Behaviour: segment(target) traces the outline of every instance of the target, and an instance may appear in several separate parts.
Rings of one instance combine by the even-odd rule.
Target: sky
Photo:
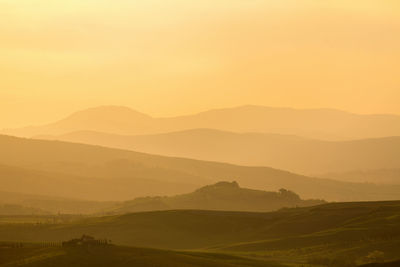
[[[400,1],[396,0],[191,0],[18,0],[0,0],[0,128],[16,127],[52,122],[78,110],[101,105],[123,105],[154,116],[172,116],[194,113],[210,109],[248,104],[301,108],[335,108],[360,113],[400,113]]]

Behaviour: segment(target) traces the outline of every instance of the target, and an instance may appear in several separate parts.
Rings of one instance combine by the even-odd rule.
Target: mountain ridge
[[[400,135],[400,116],[383,114],[363,115],[332,109],[301,109],[268,107],[251,105],[211,110],[190,115],[155,118],[126,107],[114,106],[103,106],[79,111],[68,117],[57,122],[35,127],[3,130],[3,134],[31,137],[36,135],[61,134],[74,131],[87,130],[118,134],[136,135],[141,134],[151,134],[200,128],[210,128],[228,131],[245,132],[261,132],[266,133],[289,134],[312,138],[330,140],[339,140]]]
[[[236,164],[246,166],[266,166],[311,176],[318,176],[326,173],[364,171],[379,169],[391,169],[400,168],[400,136],[341,141],[328,141],[311,139],[292,135],[257,133],[240,133],[224,131],[213,129],[190,129],[190,130],[160,134],[144,135],[118,135],[87,131],[74,132],[59,136],[37,136],[38,139],[57,140],[78,143],[82,143],[136,151],[167,156],[190,158],[200,160],[208,160]],[[379,182],[379,180],[373,179],[365,182]],[[400,183],[400,178],[394,183]]]
[[[97,146],[56,141],[37,140],[0,135],[0,164],[31,170],[35,173],[40,172],[51,173],[44,178],[56,185],[55,189],[46,187],[46,190],[63,190],[69,188],[68,194],[73,194],[77,197],[77,192],[81,192],[85,199],[108,200],[124,200],[142,196],[166,194],[167,195],[184,193],[204,185],[223,180],[237,180],[242,186],[252,189],[275,191],[282,187],[291,190],[306,198],[324,199],[328,201],[383,200],[391,200],[400,198],[400,186],[392,185],[380,185],[339,182],[334,180],[314,178],[268,167],[252,167],[208,161],[203,161],[184,158],[162,156]],[[29,173],[20,176],[17,171],[16,179],[0,179],[0,186],[18,188],[16,181],[26,180]],[[65,181],[65,185],[61,187],[54,182],[58,181]],[[30,180],[33,185],[37,185],[34,175]],[[73,185],[68,181],[76,181]],[[4,177],[12,177],[5,175],[0,173]]]

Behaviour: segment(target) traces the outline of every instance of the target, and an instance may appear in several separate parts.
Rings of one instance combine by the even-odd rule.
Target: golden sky
[[[251,104],[305,108],[328,107],[363,113],[400,113],[400,1],[394,0],[162,0],[0,0],[0,128],[53,121],[79,109],[105,104],[124,105],[155,116],[166,116],[192,113],[212,108]]]

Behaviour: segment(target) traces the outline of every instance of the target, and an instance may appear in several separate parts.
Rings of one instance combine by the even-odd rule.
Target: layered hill
[[[168,197],[152,197],[138,198],[134,200],[125,202],[121,204],[117,207],[112,209],[111,213],[117,213],[121,214],[141,211],[164,210],[193,209],[203,210],[248,211],[257,211],[261,212],[277,210],[281,208],[312,206],[324,203],[322,200],[302,200],[298,195],[293,192],[282,189],[278,192],[269,192],[258,190],[242,188],[235,182],[220,182],[215,184],[203,187],[191,193]]]
[[[391,137],[346,141],[324,141],[287,135],[266,134],[258,133],[237,133],[207,129],[194,129],[185,131],[153,135],[128,136],[108,134],[96,132],[76,132],[58,136],[43,136],[38,138],[51,139],[98,145],[162,155],[208,160],[251,166],[266,166],[309,175],[317,175],[330,172],[350,172],[400,168],[400,137]],[[400,174],[380,172],[381,182],[400,184]],[[371,182],[380,183],[379,179],[364,177],[368,179],[352,180],[350,176],[348,181],[361,182]],[[387,175],[391,175],[392,179],[388,179]]]
[[[202,186],[224,180],[235,180],[246,188],[274,191],[284,188],[294,191],[304,198],[312,198],[330,200],[387,200],[400,199],[400,186],[364,184],[339,182],[334,180],[313,178],[275,169],[264,167],[249,167],[213,162],[158,156],[130,151],[106,148],[95,146],[54,141],[33,140],[0,135],[0,164],[7,167],[0,169],[0,186],[5,191],[21,192],[35,194],[54,195],[58,194],[49,194],[48,190],[63,191],[63,197],[71,196],[94,200],[126,200],[141,196],[181,194],[192,191]],[[18,187],[15,183],[23,186]]]
[[[304,109],[276,108],[260,106],[244,106],[232,108],[212,110],[192,115],[166,118],[155,118],[125,107],[106,106],[80,111],[57,122],[42,126],[19,129],[10,129],[2,132],[6,134],[29,137],[40,135],[56,135],[85,130],[127,135],[149,134],[178,131],[199,128],[208,128],[238,132],[256,132],[284,134],[331,140],[356,139],[371,138],[391,136],[400,136],[400,116],[392,115],[361,115],[330,109]]]

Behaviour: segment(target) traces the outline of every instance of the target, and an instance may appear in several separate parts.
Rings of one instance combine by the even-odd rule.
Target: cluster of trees
[[[67,241],[62,242],[62,246],[65,247],[82,247],[101,246],[109,245],[111,244],[111,240],[105,239],[95,239],[94,237],[87,235],[82,235],[82,237],[80,238],[78,238]]]
[[[1,244],[0,242],[0,247],[14,248],[18,248],[35,247],[43,247],[41,248],[48,247],[60,247],[62,244],[59,242],[47,242],[33,243],[15,242],[2,242]]]

